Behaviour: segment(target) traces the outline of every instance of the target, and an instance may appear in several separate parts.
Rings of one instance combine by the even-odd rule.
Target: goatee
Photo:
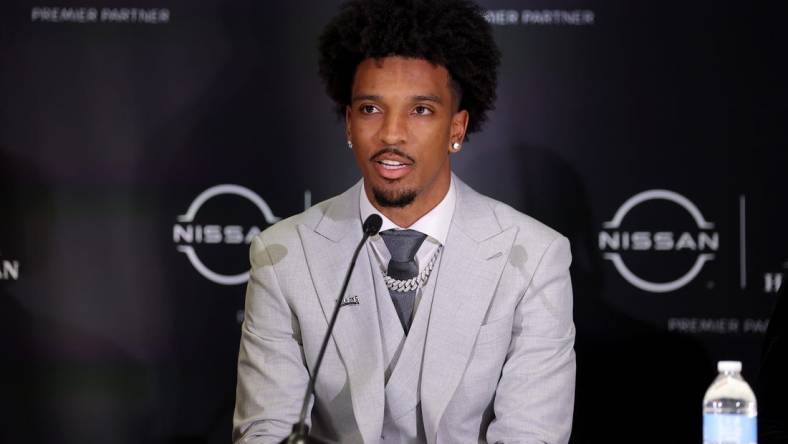
[[[384,191],[373,187],[373,194],[376,201],[380,206],[385,207],[403,208],[412,203],[418,195],[417,191],[413,190],[391,191]]]

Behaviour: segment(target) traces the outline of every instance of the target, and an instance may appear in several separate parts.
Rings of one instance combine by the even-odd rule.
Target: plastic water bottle
[[[742,366],[740,361],[719,361],[718,366],[719,374],[706,392],[703,402],[703,444],[757,444],[757,408],[755,394],[740,374]]]

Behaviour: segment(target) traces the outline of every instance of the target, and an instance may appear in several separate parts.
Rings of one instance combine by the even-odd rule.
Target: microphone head
[[[382,225],[382,219],[380,215],[376,214],[372,214],[367,217],[363,224],[363,232],[368,236],[373,236],[377,234],[380,229]]]

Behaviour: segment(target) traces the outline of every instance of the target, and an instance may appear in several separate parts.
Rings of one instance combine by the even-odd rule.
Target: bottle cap
[[[742,363],[739,361],[719,361],[717,367],[719,372],[741,372],[742,367]]]

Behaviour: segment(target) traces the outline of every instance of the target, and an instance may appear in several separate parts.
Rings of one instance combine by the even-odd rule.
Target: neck
[[[442,175],[435,180],[435,182],[419,193],[412,203],[404,207],[385,207],[380,205],[376,200],[372,191],[365,182],[364,190],[369,200],[374,207],[399,227],[405,228],[409,227],[434,208],[444,199],[450,187],[451,181],[451,175],[449,170],[448,174]]]

